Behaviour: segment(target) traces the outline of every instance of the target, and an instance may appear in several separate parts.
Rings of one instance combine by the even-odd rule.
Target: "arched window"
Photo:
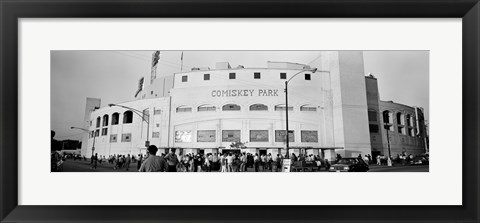
[[[112,116],[112,123],[110,124],[114,125],[118,125],[119,121],[119,113],[113,113]]]
[[[384,128],[390,131],[394,131],[393,124],[393,116],[391,112],[387,110],[388,111],[383,111],[382,115],[383,115]]]
[[[396,116],[397,120],[397,124],[399,125],[403,125],[405,124],[405,120],[403,119],[405,119],[404,115],[400,112],[398,112]]]
[[[274,108],[275,111],[285,111],[285,104],[279,104],[281,105],[276,105]],[[288,109],[289,111],[293,111],[293,107],[289,106]]]
[[[250,106],[249,109],[251,111],[268,111],[268,106],[267,106],[263,104],[254,104]]]
[[[406,116],[407,124],[410,128],[411,127],[413,126],[413,121],[411,120],[413,120],[411,116],[412,115],[408,115]]]
[[[108,122],[109,116],[105,114],[103,117],[102,126],[108,126]]]
[[[192,108],[191,107],[183,106],[179,106],[181,107],[177,107],[176,110],[177,113],[182,112],[192,112]]]
[[[391,112],[387,110],[388,111],[383,111],[383,122],[386,124],[393,124],[393,119],[392,114]]]
[[[208,111],[216,111],[216,107],[213,105],[202,105],[197,108],[199,112]]]
[[[224,105],[222,108],[223,111],[240,111],[240,106],[235,104],[226,104],[228,105]]]
[[[96,123],[96,127],[99,128],[100,126],[101,118],[99,117],[97,117]]]
[[[300,111],[317,111],[317,108],[315,106],[311,105],[304,105],[300,107]]]
[[[133,121],[133,112],[131,111],[126,111],[125,113],[124,111],[123,118],[123,124],[125,124],[132,123]]]

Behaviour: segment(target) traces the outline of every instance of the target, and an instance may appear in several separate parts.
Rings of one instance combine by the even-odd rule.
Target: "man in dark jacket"
[[[156,156],[158,149],[155,145],[152,145],[147,148],[149,155],[141,165],[140,169],[139,167],[139,172],[165,172],[167,169],[167,163],[164,158],[160,156]]]

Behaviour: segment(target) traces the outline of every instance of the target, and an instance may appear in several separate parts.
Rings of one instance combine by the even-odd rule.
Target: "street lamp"
[[[96,132],[94,132],[93,136],[94,134],[92,149],[92,156],[94,155],[95,145]],[[89,134],[90,134],[90,131],[86,129],[78,127],[72,127],[74,126],[70,127],[70,129],[78,129],[84,131]]]
[[[286,140],[286,156],[288,159],[289,155],[289,130],[288,111],[288,83],[296,76],[301,73],[308,71],[315,73],[317,70],[317,68],[312,68],[314,69],[303,69],[300,71],[296,73],[286,81],[285,82],[285,90],[284,88],[285,94],[285,102],[286,120],[286,132],[285,136]]]
[[[392,166],[391,153],[390,147],[389,136],[389,126],[388,124],[384,124],[384,127],[386,131],[387,135],[387,139],[388,151],[388,155],[387,164],[388,166]]]
[[[133,108],[121,105],[115,104],[109,104],[109,107],[111,107],[115,106],[120,107],[131,110],[136,114],[142,118],[142,121],[145,121],[147,124],[147,139],[145,143],[145,146],[148,147],[150,143],[149,140],[149,114],[147,115],[143,112]],[[146,116],[148,117],[145,117]]]

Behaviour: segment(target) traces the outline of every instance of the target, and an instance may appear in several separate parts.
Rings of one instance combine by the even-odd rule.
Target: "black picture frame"
[[[480,5],[477,0],[327,0],[242,0],[145,0],[141,1],[129,0],[112,1],[106,0],[14,0],[0,0],[1,29],[0,92],[1,107],[0,118],[0,218],[2,222],[181,222],[322,222],[479,222],[479,173],[478,115],[480,40]],[[463,93],[463,149],[463,205],[459,206],[22,206],[18,205],[18,162],[17,158],[18,134],[18,18],[85,18],[184,17],[188,18],[197,17],[223,18],[227,17],[272,18],[305,18],[324,17],[349,18],[462,18]]]

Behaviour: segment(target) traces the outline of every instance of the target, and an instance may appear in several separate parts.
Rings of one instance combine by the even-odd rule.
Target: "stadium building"
[[[286,62],[267,62],[267,66],[262,68],[252,68],[241,66],[232,67],[228,62],[220,62],[212,69],[208,67],[193,68],[189,71],[163,76],[158,75],[157,65],[160,58],[160,52],[156,51],[152,57],[152,72],[139,80],[138,91],[131,94],[135,96],[133,101],[101,106],[101,99],[87,98],[85,113],[84,128],[89,130],[90,134],[86,134],[82,142],[82,155],[91,156],[92,152],[105,157],[115,154],[145,154],[147,145],[155,145],[160,148],[160,153],[164,153],[169,148],[177,148],[177,153],[222,153],[228,151],[242,151],[261,154],[268,153],[275,155],[279,153],[286,154],[286,113],[288,109],[289,153],[320,154],[331,161],[337,153],[347,157],[370,154],[375,157],[377,155],[388,155],[389,144],[392,156],[402,152],[416,154],[425,153],[426,133],[422,109],[380,100],[376,77],[364,75],[363,55],[362,51],[324,51],[316,61],[310,65]],[[285,89],[288,80],[288,107],[286,106]],[[242,147],[231,146],[235,143],[241,143]],[[390,136],[387,140],[387,129]]]

